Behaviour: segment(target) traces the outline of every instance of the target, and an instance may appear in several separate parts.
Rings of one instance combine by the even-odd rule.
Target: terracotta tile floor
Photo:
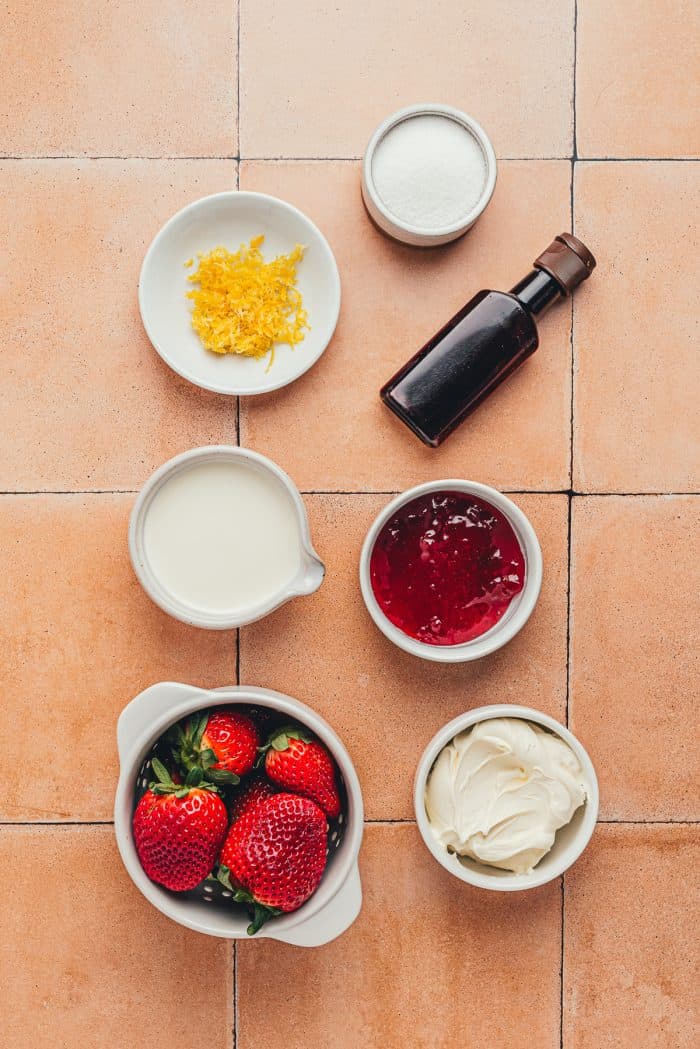
[[[699,495],[697,289],[700,285],[698,80],[691,70],[700,32],[697,5],[566,0],[349,4],[247,0],[182,5],[169,0],[45,3],[8,0],[4,32],[0,228],[4,380],[0,387],[0,631],[5,737],[0,773],[2,1047],[133,1049],[155,1031],[184,1048],[254,1049],[283,1041],[292,1049],[504,1049],[685,1049],[694,1043],[697,957],[691,894],[698,867]],[[309,952],[261,941],[231,945],[198,936],[168,922],[145,902],[122,871],[109,825],[116,772],[115,720],[131,695],[158,679],[227,684],[239,679],[288,691],[325,713],[346,740],[360,773],[369,819],[361,859],[366,904],[356,926],[330,946]],[[344,304],[335,340],[323,360],[292,388],[240,406],[190,387],[162,366],[141,328],[136,299],[139,263],[155,230],[186,201],[238,184],[286,197],[307,211],[327,233],[340,265]],[[493,700],[529,703],[567,722],[588,746],[600,773],[602,821],[585,856],[562,880],[526,896],[487,896],[452,882],[420,845],[411,816],[410,788],[417,757],[436,728],[460,711]],[[129,567],[125,530],[133,493],[158,463],[188,446],[237,438],[288,468],[306,494],[314,540],[329,569],[321,590],[234,636],[190,630],[163,615],[143,594]],[[356,583],[357,554],[368,524],[391,493],[428,478],[462,475],[512,491],[540,534],[546,563],[542,597],[530,622],[513,644],[482,664],[444,670],[414,662],[384,641],[363,610]],[[512,285],[553,234],[572,226],[598,254],[599,268],[573,304],[545,318],[539,353],[438,452],[424,450],[377,403],[377,387],[473,290]],[[394,108],[423,98],[447,101],[471,111],[491,131],[501,163],[494,202],[476,229],[450,248],[420,252],[387,241],[368,224],[360,203],[357,159],[375,123]]]

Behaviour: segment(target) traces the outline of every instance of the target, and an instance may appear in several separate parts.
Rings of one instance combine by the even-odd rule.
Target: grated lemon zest
[[[270,353],[269,369],[274,359],[274,344],[285,343],[292,347],[301,342],[308,327],[308,317],[296,284],[296,267],[306,250],[299,244],[287,255],[282,255],[266,263],[260,250],[264,238],[263,234],[240,246],[235,254],[220,246],[207,254],[198,254],[198,268],[186,278],[200,286],[186,294],[193,301],[192,325],[206,349],[219,354],[233,353],[260,359]]]

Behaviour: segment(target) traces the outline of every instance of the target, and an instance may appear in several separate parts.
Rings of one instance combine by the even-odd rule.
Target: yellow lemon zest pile
[[[301,294],[296,286],[296,265],[303,258],[304,248],[299,244],[287,255],[282,255],[266,263],[260,250],[265,237],[261,235],[240,246],[235,254],[220,246],[207,254],[198,254],[198,269],[187,277],[189,281],[199,284],[199,288],[188,292],[186,297],[193,300],[192,325],[206,349],[219,354],[233,353],[260,359],[270,353],[269,369],[273,362],[275,343],[286,343],[293,347],[303,340],[308,321]],[[193,259],[184,265],[193,265]]]

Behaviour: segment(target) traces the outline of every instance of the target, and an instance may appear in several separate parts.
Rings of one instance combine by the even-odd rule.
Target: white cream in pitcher
[[[148,509],[144,525],[144,549],[152,571],[166,590],[192,608],[215,612],[233,612],[254,607],[269,600],[295,578],[301,567],[302,551],[298,515],[289,493],[279,479],[246,463],[204,461],[176,473],[157,490]]]

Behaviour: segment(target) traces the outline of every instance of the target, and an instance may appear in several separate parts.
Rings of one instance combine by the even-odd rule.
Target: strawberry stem
[[[236,888],[231,881],[231,872],[226,865],[220,864],[216,876],[219,882],[233,892],[233,902],[244,904],[251,920],[247,928],[247,935],[254,936],[268,920],[283,913],[281,910],[259,903],[251,893],[242,888]]]
[[[271,748],[277,751],[283,751],[288,749],[291,739],[299,740],[307,743],[311,742],[313,738],[309,732],[300,725],[290,724],[274,729],[263,747],[259,748],[261,751],[266,752]]]
[[[160,795],[174,794],[177,798],[185,798],[194,788],[208,790],[218,794],[217,786],[205,779],[205,775],[202,769],[195,767],[189,771],[184,783],[175,783],[167,769],[157,757],[153,756],[151,760],[151,768],[157,778],[149,784],[149,789],[154,793]]]
[[[282,912],[277,909],[268,907],[255,901],[252,907],[252,919],[246,930],[248,936],[254,936],[262,927],[265,923],[273,917],[280,915]]]
[[[209,712],[203,711],[187,720],[184,729],[179,724],[171,727],[166,738],[171,747],[173,758],[182,771],[188,776],[195,769],[200,770],[203,779],[216,786],[229,785],[237,785],[241,780],[237,774],[227,770],[213,769],[218,761],[216,753],[209,747],[202,747],[202,741],[209,719]]]

